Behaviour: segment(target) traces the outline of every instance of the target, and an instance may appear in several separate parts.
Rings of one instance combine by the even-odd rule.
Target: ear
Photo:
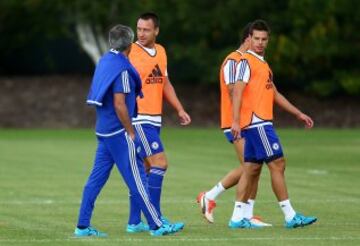
[[[159,33],[159,27],[156,27],[155,30],[155,35],[157,36]]]

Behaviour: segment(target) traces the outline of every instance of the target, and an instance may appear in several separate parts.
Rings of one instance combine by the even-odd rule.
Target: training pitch
[[[256,230],[232,230],[227,227],[233,209],[235,190],[231,189],[219,197],[215,215],[215,223],[211,225],[205,222],[195,201],[198,192],[209,189],[219,181],[227,172],[238,165],[232,146],[227,143],[221,131],[215,128],[202,129],[196,128],[164,128],[162,136],[170,166],[166,175],[162,199],[163,213],[173,221],[183,221],[187,224],[183,232],[175,235],[158,238],[153,238],[147,233],[131,235],[125,233],[128,211],[128,192],[115,166],[109,180],[97,201],[92,222],[95,227],[108,233],[109,237],[105,239],[77,239],[72,236],[76,224],[82,189],[91,169],[96,143],[96,139],[92,130],[0,130],[0,245],[179,245],[353,245],[360,245],[360,130],[320,129],[309,130],[297,129],[282,129],[278,131],[287,161],[286,177],[291,201],[297,211],[318,217],[318,222],[309,227],[290,230],[283,227],[283,215],[272,192],[267,167],[263,167],[254,213],[275,226]]]

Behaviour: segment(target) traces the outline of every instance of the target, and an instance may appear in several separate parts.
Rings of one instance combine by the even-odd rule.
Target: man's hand
[[[134,141],[136,137],[135,133],[133,132],[132,132],[128,133],[128,134],[132,141]]]
[[[305,128],[312,128],[314,124],[313,120],[307,115],[302,113],[300,113],[297,117],[297,119],[304,122],[305,124]]]
[[[235,139],[241,138],[240,137],[240,130],[241,132],[240,125],[238,123],[234,122],[233,121],[231,128],[231,132],[234,138]]]
[[[178,113],[179,118],[181,126],[182,125],[189,125],[191,123],[191,119],[189,115],[183,110],[180,110]]]

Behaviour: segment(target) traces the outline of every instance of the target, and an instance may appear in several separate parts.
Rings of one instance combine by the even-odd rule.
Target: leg
[[[302,227],[313,223],[318,219],[315,217],[306,217],[301,214],[296,213],[291,204],[289,198],[285,180],[285,162],[284,158],[279,158],[273,161],[268,164],[271,176],[272,187],[275,194],[279,202],[280,207],[284,213],[285,219],[285,228],[293,228]]]
[[[102,140],[103,139],[99,139],[94,164],[92,171],[84,188],[83,193],[80,209],[78,221],[78,227],[83,228],[89,227],[92,214],[94,207],[95,200],[108,179],[114,162],[110,154],[107,150]]]
[[[148,170],[148,181],[150,196],[151,201],[160,213],[161,215],[161,207],[160,203],[163,180],[165,174],[168,166],[168,163],[160,137],[160,129],[161,128],[146,124],[144,125],[136,125],[135,127],[138,134],[141,140],[142,145],[145,151],[145,160],[146,166]]]
[[[136,149],[141,146],[135,140],[135,144],[125,133],[110,137],[106,139],[106,145],[113,157],[118,168],[120,173],[129,189],[131,196],[136,202],[137,206],[139,206],[144,214],[146,218],[151,229],[153,230],[161,226],[162,224],[159,213],[155,208],[151,202],[149,196],[148,190],[146,186],[146,181],[144,165],[140,157],[136,155]]]
[[[244,146],[244,156],[243,173],[237,185],[236,200],[232,217],[229,223],[229,228],[248,228],[261,227],[264,225],[258,225],[252,224],[248,218],[246,218],[249,207],[248,201],[253,191],[254,193],[254,185],[257,185],[258,178],[260,174],[262,166],[262,161],[258,161],[256,158],[256,143],[254,143],[252,135],[250,130],[246,130],[242,132],[245,141]]]
[[[281,145],[276,133],[272,126],[264,126],[260,132],[262,132],[263,141],[267,142],[268,148],[268,153],[270,153],[265,161],[268,165],[270,172],[273,191],[277,198],[280,206],[284,214],[285,218],[285,226],[288,228],[294,228],[309,225],[315,222],[318,219],[314,217],[306,217],[300,214],[297,214],[291,205],[289,198],[286,184],[285,179],[285,167],[286,165],[282,150]]]
[[[134,198],[133,199],[131,194],[129,192],[129,207],[130,211],[129,216],[127,228],[126,232],[139,232],[146,231],[147,227],[142,223],[141,218],[141,210]],[[150,163],[146,160],[148,159],[143,159],[145,169],[146,177],[146,186],[148,187],[149,176],[150,168]]]
[[[232,187],[238,184],[239,180],[240,179],[243,172],[243,169],[242,164],[238,168],[234,169],[231,171],[220,181],[224,188],[227,189]],[[240,164],[244,163],[244,139],[242,138],[237,140],[233,141],[235,151],[239,160]],[[258,181],[260,176],[259,174],[254,181],[253,187],[251,191],[250,198],[250,199],[255,200],[257,192],[258,185]]]
[[[236,200],[239,201],[246,203],[250,197],[251,194],[254,189],[253,187],[258,179],[261,171],[262,165],[257,163],[244,163],[244,172],[238,183],[237,187],[236,196]]]
[[[227,189],[237,185],[238,182],[242,174],[243,170],[242,165],[244,161],[243,155],[244,153],[244,139],[242,138],[233,141],[234,149],[238,158],[239,162],[240,162],[240,166],[236,168],[231,171],[220,181],[224,188]]]
[[[164,152],[163,152],[150,156],[146,159],[149,163],[151,167],[150,167],[148,183],[151,200],[155,207],[159,210],[161,215],[161,207],[160,203],[161,199],[161,195],[163,183],[164,176],[168,165],[166,157]]]
[[[229,223],[229,228],[252,228],[261,227],[265,225],[257,225],[250,222],[246,217],[246,212],[249,206],[248,201],[250,197],[251,192],[253,189],[254,182],[260,174],[262,165],[257,163],[244,162],[244,172],[237,185],[236,200],[232,217]]]
[[[287,200],[288,198],[288,194],[285,179],[285,160],[284,158],[280,158],[278,159],[273,161],[269,163],[268,164],[268,165],[270,171],[272,188],[274,193],[278,200],[279,201]]]
[[[243,168],[240,164],[240,166],[232,170],[226,174],[220,182],[216,184],[213,188],[206,192],[200,192],[196,199],[200,206],[201,211],[205,219],[210,223],[214,222],[213,212],[216,205],[215,201],[217,197],[225,191],[225,190],[234,186],[238,183],[241,176],[243,172]],[[234,144],[234,148],[240,163],[241,164],[243,163],[243,152],[244,140],[242,139],[234,140],[231,133],[224,133],[229,142]]]
[[[249,198],[247,202],[248,203],[245,212],[245,218],[249,219],[253,224],[264,226],[271,226],[271,224],[265,223],[264,223],[260,217],[256,216],[254,218],[254,206],[257,193],[258,185],[259,180],[262,167],[262,165],[260,165],[260,170],[257,175],[254,176],[252,181],[250,182],[253,182],[251,186],[252,186]],[[235,141],[234,142],[234,147],[238,157],[240,163],[241,163],[240,167],[238,167],[238,177],[240,180],[243,171],[244,155],[244,138],[242,138]],[[238,183],[237,181],[236,184]]]

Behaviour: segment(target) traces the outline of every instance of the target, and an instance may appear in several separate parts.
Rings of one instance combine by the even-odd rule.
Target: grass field
[[[318,216],[319,221],[311,227],[289,230],[283,228],[283,216],[270,187],[268,169],[264,167],[254,213],[260,215],[267,221],[275,225],[271,228],[256,230],[231,230],[226,227],[233,208],[234,190],[229,190],[219,198],[215,216],[215,224],[209,225],[201,217],[195,198],[199,191],[209,189],[228,171],[238,165],[231,145],[227,144],[221,132],[216,128],[202,129],[165,129],[162,134],[170,165],[166,178],[162,201],[164,213],[173,220],[183,220],[186,224],[185,230],[177,235],[159,238],[152,238],[147,234],[127,235],[124,231],[128,213],[128,204],[127,191],[116,169],[114,169],[109,181],[98,199],[92,223],[100,229],[109,233],[109,239],[77,239],[72,236],[76,221],[82,189],[91,168],[96,142],[92,130],[0,130],[0,245],[216,245],[360,245],[360,130],[278,130],[288,162],[287,169],[287,178],[290,195],[294,208],[306,214]]]

